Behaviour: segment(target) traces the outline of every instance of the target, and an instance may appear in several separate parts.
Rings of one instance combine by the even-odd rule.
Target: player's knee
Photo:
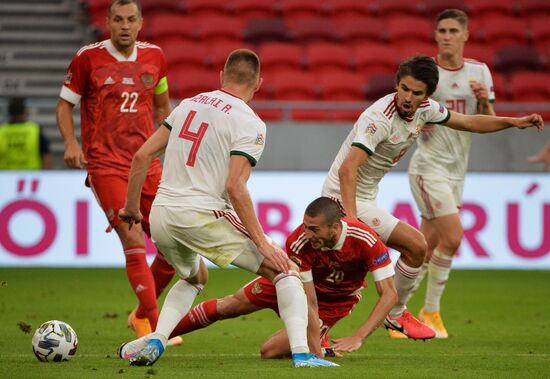
[[[260,350],[261,358],[264,359],[278,359],[283,358],[283,357],[279,351],[268,341],[261,346]]]
[[[463,233],[451,233],[442,238],[439,245],[439,249],[444,251],[446,254],[450,254],[454,255],[460,246],[463,235]]]
[[[410,242],[409,249],[410,253],[408,258],[415,267],[422,265],[426,256],[428,249],[428,245],[423,235],[419,232],[417,236]]]

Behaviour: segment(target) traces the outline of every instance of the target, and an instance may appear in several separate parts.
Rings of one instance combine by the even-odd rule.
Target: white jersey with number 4
[[[471,132],[454,130],[440,125],[434,125],[425,128],[419,139],[417,148],[413,155],[409,167],[409,173],[416,175],[433,175],[438,177],[442,176],[451,179],[462,180],[466,173],[471,142]],[[481,83],[485,85],[489,93],[489,101],[494,102],[495,96],[491,74],[487,66],[483,63],[466,58],[462,67],[452,70],[438,66],[439,74],[439,81],[437,89],[432,98],[444,105],[450,110],[464,114],[472,115],[478,113],[478,103],[469,83]]]
[[[266,131],[266,125],[243,100],[223,90],[210,91],[182,101],[172,112],[165,121],[163,125],[171,130],[165,153],[162,178],[153,205],[176,206],[200,210],[224,210],[232,207],[225,188],[229,171],[230,155],[240,155],[246,157],[254,167],[264,150]]]
[[[404,119],[398,115],[396,105],[396,94],[392,93],[378,100],[362,113],[340,149],[332,165],[324,184],[323,195],[340,198],[340,185],[338,171],[353,146],[360,148],[366,152],[369,156],[366,162],[358,169],[356,185],[356,193],[357,199],[366,200],[375,200],[378,192],[378,184],[381,179],[398,161],[416,139],[426,123],[439,123],[446,122],[450,115],[449,111],[434,100],[428,99],[422,102],[412,117]]]

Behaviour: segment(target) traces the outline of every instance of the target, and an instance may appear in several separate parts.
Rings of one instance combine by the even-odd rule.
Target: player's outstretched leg
[[[385,318],[384,322],[384,326],[388,329],[396,330],[406,335],[410,338],[415,339],[422,339],[422,340],[434,338],[435,336],[435,331],[426,325],[417,320],[408,310],[404,310],[402,315],[398,317],[393,317],[389,315]]]
[[[166,343],[166,339],[161,335],[157,333],[154,333],[149,340],[143,349],[136,353],[129,359],[130,365],[137,366],[150,366],[154,364],[160,357],[163,353],[165,349]]]
[[[308,367],[340,367],[339,365],[330,361],[320,358],[313,354],[309,353],[294,353],[292,355],[293,367],[297,368]]]

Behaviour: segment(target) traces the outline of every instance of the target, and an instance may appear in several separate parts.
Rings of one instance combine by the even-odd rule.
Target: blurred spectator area
[[[498,101],[550,102],[550,70],[550,0],[426,0],[422,1],[392,0],[141,0],[145,19],[141,38],[162,46],[168,59],[172,97],[184,98],[201,89],[208,89],[217,78],[227,52],[238,47],[249,47],[258,52],[262,60],[262,74],[265,84],[258,94],[257,100],[306,101],[371,101],[394,89],[393,75],[400,61],[416,54],[435,55],[436,47],[433,37],[435,26],[434,17],[443,9],[453,7],[465,10],[470,16],[470,37],[464,56],[486,63],[493,72]],[[104,27],[105,9],[111,0],[85,0],[91,26],[98,39],[107,38],[107,32]],[[324,117],[311,113],[316,119]]]

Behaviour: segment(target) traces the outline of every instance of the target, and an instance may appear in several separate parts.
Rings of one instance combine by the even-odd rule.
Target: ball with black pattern
[[[47,362],[58,362],[70,360],[75,354],[77,349],[78,341],[76,334],[70,325],[62,321],[54,320],[50,320],[42,324],[35,332],[32,339],[32,346],[34,354],[40,361]]]

